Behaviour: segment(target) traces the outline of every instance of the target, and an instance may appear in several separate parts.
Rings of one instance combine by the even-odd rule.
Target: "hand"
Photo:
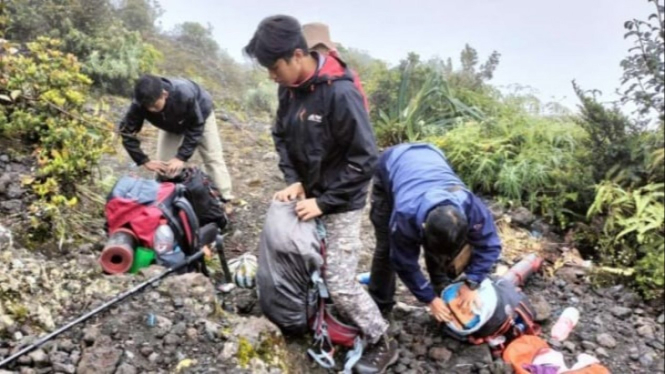
[[[442,322],[450,322],[453,318],[450,310],[440,297],[435,297],[429,305],[431,313],[437,321]]]
[[[299,201],[296,205],[296,213],[301,220],[306,221],[317,217],[323,214],[317,203],[315,198],[311,198],[305,200]]]
[[[293,184],[282,190],[281,190],[274,194],[273,199],[283,202],[291,201],[297,199],[303,198],[305,195],[305,193],[301,183],[299,182]]]
[[[167,167],[165,163],[161,161],[152,160],[142,164],[143,167],[149,171],[156,172],[160,174],[162,174],[166,172],[166,167]]]
[[[166,163],[166,168],[167,166],[166,172],[172,177],[176,176],[181,170],[184,166],[185,162],[177,158],[172,159]]]
[[[472,312],[470,311],[474,305],[478,308],[482,307],[481,306],[481,301],[478,297],[478,290],[471,290],[466,284],[462,284],[459,290],[458,297],[457,301],[460,308],[464,311]]]

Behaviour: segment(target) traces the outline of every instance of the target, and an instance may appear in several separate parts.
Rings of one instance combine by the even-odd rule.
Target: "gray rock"
[[[37,349],[29,354],[29,355],[33,362],[35,366],[43,366],[49,363],[49,358],[47,354],[41,349]]]
[[[252,316],[247,318],[242,318],[234,327],[232,335],[235,336],[241,336],[246,339],[253,347],[260,343],[263,338],[271,337],[281,337],[282,335],[278,327],[265,318],[263,317],[256,317]]]
[[[644,325],[639,327],[636,331],[638,335],[648,340],[652,340],[655,339],[655,335],[653,327],[649,325]]]
[[[505,212],[505,209],[502,204],[498,203],[499,202],[496,202],[489,204],[489,209],[493,216],[494,220],[497,220],[503,216]]]
[[[625,319],[631,316],[633,312],[634,311],[630,308],[619,306],[615,306],[610,309],[610,313],[614,316],[621,319]]]
[[[140,348],[140,352],[143,356],[148,357],[154,352],[153,347],[150,345],[145,345]]]
[[[152,363],[156,363],[157,362],[159,358],[159,354],[155,352],[154,352],[150,354],[148,358],[148,361]]]
[[[597,348],[597,344],[593,342],[589,341],[582,341],[581,345],[582,345],[585,350],[592,351],[596,349]]]
[[[222,350],[219,355],[218,354],[217,360],[221,362],[228,362],[232,359],[234,358],[238,351],[239,346],[237,342],[233,341],[229,341],[229,342],[224,343]]]
[[[127,363],[122,363],[118,368],[115,374],[135,374],[137,373],[137,369],[133,366]]]
[[[95,341],[94,345],[85,350],[78,365],[77,373],[86,374],[113,374],[122,356],[122,350],[113,347],[113,343],[110,337],[101,334]]]
[[[221,326],[219,324],[206,320],[204,325],[205,331],[206,336],[211,340],[213,340],[218,337],[221,330]]]
[[[535,321],[542,322],[550,318],[551,314],[551,307],[549,303],[544,296],[539,294],[535,294],[530,297],[529,300],[530,301],[535,313]]]
[[[171,331],[173,324],[171,320],[165,317],[160,315],[155,315],[155,325],[153,328],[153,333],[156,338],[160,339],[164,337]]]
[[[639,350],[637,347],[631,347],[629,350],[629,357],[634,361],[638,361],[640,357]]]
[[[68,361],[69,361],[69,354],[63,351],[52,351],[49,355],[49,359],[51,363],[64,363]]]
[[[5,195],[10,199],[19,199],[25,192],[25,190],[18,184],[10,184],[7,189],[6,188]]]
[[[516,224],[523,227],[528,227],[535,221],[535,217],[526,207],[520,207],[510,213],[511,221]]]
[[[413,351],[414,353],[417,357],[424,356],[427,354],[427,347],[423,344],[416,344],[415,346],[414,344]]]
[[[662,314],[658,317],[657,322],[658,323],[662,325],[663,324],[665,324],[665,313],[660,313]]]
[[[60,349],[68,353],[71,353],[75,348],[76,347],[73,342],[69,339],[64,339],[60,341],[59,345]]]
[[[648,368],[649,367],[653,364],[654,360],[654,356],[652,353],[648,352],[639,357],[639,361],[641,365]]]
[[[93,345],[100,335],[99,329],[95,326],[90,326],[85,328],[84,333],[83,340],[86,344],[91,345]]]
[[[179,343],[180,339],[177,335],[173,334],[167,334],[164,338],[164,343],[168,345],[176,345]]]
[[[273,161],[278,159],[279,157],[277,153],[273,151],[271,151],[266,153],[262,156],[262,160],[266,160]]]
[[[180,322],[176,324],[175,324],[171,330],[171,333],[179,336],[184,334],[186,332],[187,326],[185,322]]]
[[[35,369],[28,367],[22,367],[20,371],[20,374],[36,374],[38,373]],[[14,372],[2,370],[0,370],[0,374],[6,374],[8,373],[13,374],[17,372]]]
[[[76,366],[72,364],[70,364],[59,362],[57,362],[53,364],[53,369],[56,373],[60,373],[75,374],[76,372]]]
[[[30,355],[23,355],[17,359],[17,362],[21,365],[31,365],[32,363],[32,359]]]
[[[435,361],[445,362],[449,361],[452,356],[452,352],[447,349],[444,347],[433,347],[429,349],[429,355],[428,353],[429,358]]]
[[[598,335],[597,335],[596,339],[597,343],[603,347],[608,348],[612,348],[616,347],[617,343],[616,341],[610,334],[606,333],[602,333]]]
[[[198,336],[198,330],[194,328],[188,328],[185,334],[187,337],[188,338],[192,340],[196,340]]]
[[[9,200],[0,202],[0,210],[4,211],[8,213],[15,213],[21,211],[22,209],[23,204],[21,200],[13,199],[15,200]]]
[[[570,341],[565,341],[563,344],[564,348],[568,351],[572,353],[574,353],[576,349],[576,344]]]
[[[4,154],[0,155],[0,162],[3,163],[8,163],[10,160],[9,156],[7,154]]]
[[[610,357],[608,352],[607,352],[605,348],[599,347],[595,349],[596,354],[600,357],[603,358],[608,358]]]
[[[407,369],[408,368],[404,365],[400,363],[401,364],[399,364],[393,368],[393,371],[396,373],[405,373]]]

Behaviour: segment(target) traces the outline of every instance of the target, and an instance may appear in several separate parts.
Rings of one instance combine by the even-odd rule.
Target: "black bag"
[[[199,168],[195,166],[182,168],[181,174],[171,178],[161,177],[157,178],[163,182],[171,182],[183,185],[186,189],[185,195],[191,204],[198,218],[200,227],[210,223],[216,223],[220,230],[224,230],[228,223],[228,219],[224,209],[223,201],[220,192],[208,175]]]

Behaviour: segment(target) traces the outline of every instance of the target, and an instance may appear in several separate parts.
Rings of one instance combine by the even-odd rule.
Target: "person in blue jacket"
[[[370,294],[384,314],[389,314],[394,304],[396,273],[414,296],[420,301],[429,305],[432,315],[440,322],[450,321],[452,317],[440,294],[448,279],[445,269],[466,244],[472,246],[471,258],[463,272],[465,276],[464,285],[460,288],[459,299],[463,308],[470,308],[475,300],[480,283],[487,278],[501,251],[501,243],[490,211],[482,201],[472,193],[455,173],[442,152],[432,145],[423,143],[399,144],[387,149],[380,157],[373,181],[370,218],[375,229],[376,247],[372,263],[369,287]],[[422,272],[418,262],[422,245],[429,279]]]

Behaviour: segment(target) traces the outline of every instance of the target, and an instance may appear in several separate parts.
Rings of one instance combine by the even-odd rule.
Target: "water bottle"
[[[172,251],[174,247],[174,234],[172,230],[165,220],[160,220],[160,224],[155,232],[153,242],[154,249],[156,253],[160,256]]]
[[[565,340],[576,325],[579,320],[579,312],[576,308],[572,307],[567,307],[563,312],[553,327],[552,326],[551,335],[552,339],[556,340],[560,342]]]

